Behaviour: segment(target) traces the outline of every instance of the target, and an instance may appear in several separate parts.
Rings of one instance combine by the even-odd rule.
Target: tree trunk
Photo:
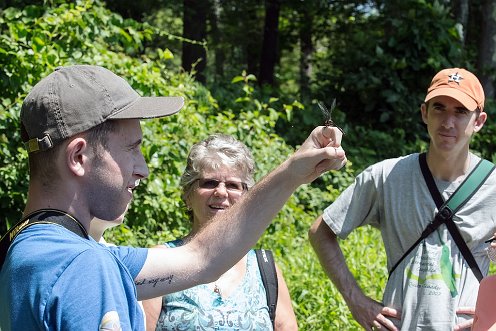
[[[496,3],[492,0],[485,0],[482,2],[481,21],[481,33],[479,43],[479,48],[477,61],[477,65],[481,82],[484,88],[486,100],[494,98],[495,94],[494,78],[494,74],[496,66],[496,56],[495,58],[496,46],[495,42],[496,34]]]
[[[260,19],[257,10],[257,6],[252,4],[248,3],[248,1],[239,1],[239,8],[246,11],[238,14],[245,16],[241,19],[244,32],[245,39],[242,43],[245,53],[246,58],[247,72],[251,74],[258,74],[260,55],[260,33],[253,27],[257,27]],[[232,47],[236,47],[234,44]]]
[[[453,11],[455,16],[456,22],[460,24],[461,29],[459,32],[462,39],[463,44],[465,44],[465,41],[467,37],[468,24],[469,20],[469,0],[453,0],[452,5]]]
[[[299,41],[300,43],[300,91],[301,95],[304,99],[310,96],[310,82],[312,71],[311,57],[313,53],[312,31],[313,21],[312,16],[309,11],[304,9],[300,16],[299,14],[300,20]]]
[[[218,25],[221,7],[219,0],[213,0],[209,12],[209,20],[211,29],[212,47],[214,51],[215,60],[214,58],[215,67],[215,80],[218,77],[222,78],[224,74],[225,50],[222,45],[223,41]]]
[[[278,27],[279,23],[280,0],[266,0],[264,34],[260,60],[260,64],[259,85],[266,84],[274,85],[274,69],[277,61],[278,45],[278,37],[279,31]]]
[[[209,4],[208,0],[197,1],[193,0],[184,0],[183,17],[183,37],[187,39],[202,42],[206,40],[206,21]],[[182,66],[185,71],[190,71],[194,70],[194,77],[200,82],[205,83],[204,71],[206,67],[207,55],[206,50],[202,45],[191,43],[187,41],[183,41],[182,46]]]

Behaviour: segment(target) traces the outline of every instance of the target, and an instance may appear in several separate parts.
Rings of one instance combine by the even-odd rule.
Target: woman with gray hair
[[[250,250],[246,255],[216,281],[162,297],[144,301],[147,325],[148,330],[297,330],[297,322],[291,303],[289,291],[279,268],[276,265],[278,288],[278,293],[274,327],[270,319],[265,290],[254,250]],[[228,135],[214,134],[193,146],[188,157],[186,168],[181,178],[182,198],[191,213],[192,229],[186,237],[166,243],[160,247],[171,248],[182,245],[195,235],[201,228],[206,226],[216,214],[223,212],[239,200],[242,196],[255,182],[253,177],[255,165],[251,152],[243,143]]]

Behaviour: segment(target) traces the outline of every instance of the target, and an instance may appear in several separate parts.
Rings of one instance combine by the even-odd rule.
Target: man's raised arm
[[[341,146],[342,133],[336,127],[317,127],[296,152],[259,182],[225,213],[216,216],[213,221],[183,246],[171,249],[151,248],[144,266],[135,280],[139,299],[145,299],[171,293],[203,283],[207,283],[216,279],[244,256],[249,249],[254,246],[267,227],[299,185],[311,182],[326,171],[340,169],[346,162],[346,155]]]

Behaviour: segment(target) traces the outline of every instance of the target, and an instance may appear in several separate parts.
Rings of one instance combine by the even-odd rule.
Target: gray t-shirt
[[[383,161],[371,166],[357,176],[355,182],[342,193],[339,198],[324,211],[323,219],[337,236],[344,240],[354,228],[368,224],[380,229],[388,261],[388,271],[419,237],[424,229],[435,216],[437,209],[421,172],[417,154],[412,154],[407,156]],[[452,330],[455,324],[472,317],[456,314],[457,307],[475,307],[477,292],[479,284],[445,226],[442,226],[422,242],[402,261],[388,280],[383,297],[383,305],[402,310],[402,321],[394,321],[401,330]],[[472,198],[456,213],[454,220],[484,275],[489,271],[489,261],[485,250],[488,245],[483,243],[496,231],[496,171],[487,180]],[[454,182],[435,181],[445,200],[452,194],[462,181]],[[471,153],[470,171],[480,159]]]

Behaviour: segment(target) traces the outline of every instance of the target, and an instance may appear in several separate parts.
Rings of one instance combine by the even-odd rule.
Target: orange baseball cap
[[[465,106],[469,111],[475,111],[478,107],[482,112],[484,109],[484,102],[485,100],[484,91],[480,82],[476,76],[465,69],[459,68],[451,68],[442,70],[435,75],[427,91],[425,102],[437,96],[448,96],[457,100]]]

